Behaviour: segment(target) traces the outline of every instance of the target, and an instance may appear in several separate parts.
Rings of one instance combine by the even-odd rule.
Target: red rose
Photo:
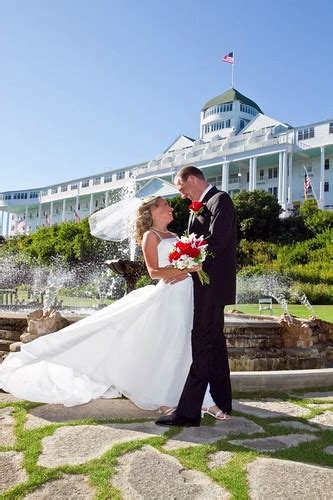
[[[191,246],[190,243],[185,243],[181,241],[180,241],[175,244],[175,245],[178,250],[182,253],[186,253],[187,249]]]
[[[172,262],[178,260],[181,256],[181,255],[178,251],[174,251],[169,254],[169,261]]]
[[[190,247],[186,252],[186,254],[190,257],[195,258],[199,256],[201,252],[200,251],[199,249],[194,247]]]
[[[197,216],[198,215],[199,215],[203,212],[204,206],[204,204],[200,201],[193,201],[189,207],[190,212]]]

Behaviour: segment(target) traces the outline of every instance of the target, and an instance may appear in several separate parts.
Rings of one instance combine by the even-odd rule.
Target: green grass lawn
[[[326,321],[333,322],[333,305],[314,305],[313,307],[316,317]],[[258,304],[239,304],[225,307],[227,312],[233,309],[236,309],[246,314],[259,314],[259,309]],[[301,305],[289,305],[288,308],[290,314],[301,318],[308,318],[311,314],[309,310],[305,306]],[[284,312],[279,304],[273,304],[273,312],[274,316],[280,316]],[[270,311],[264,311],[266,315]]]

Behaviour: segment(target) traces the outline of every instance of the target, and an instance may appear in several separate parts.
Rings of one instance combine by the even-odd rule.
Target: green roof
[[[262,113],[261,109],[259,107],[255,102],[243,95],[235,89],[231,88],[221,95],[220,95],[209,100],[201,110],[204,111],[211,107],[226,103],[228,102],[239,101],[254,108],[259,112]]]

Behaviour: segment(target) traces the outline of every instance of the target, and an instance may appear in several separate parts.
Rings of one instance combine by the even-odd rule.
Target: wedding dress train
[[[192,278],[188,279],[170,286],[161,280],[156,286],[151,285],[135,290],[109,306],[57,332],[39,338],[30,343],[22,345],[20,352],[9,354],[0,367],[0,388],[22,399],[39,402],[52,403],[61,403],[68,407],[83,404],[97,398],[112,398],[124,395],[141,408],[153,410],[161,406],[177,406],[191,363],[191,333],[193,314],[193,291]],[[159,267],[168,266],[168,254],[176,238],[161,239],[158,247]],[[214,404],[208,392],[203,405],[210,406]]]

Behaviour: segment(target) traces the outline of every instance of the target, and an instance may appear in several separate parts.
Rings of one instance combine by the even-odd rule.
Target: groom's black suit
[[[228,194],[213,187],[206,193],[202,201],[205,205],[202,214],[193,218],[189,226],[189,233],[193,232],[198,236],[203,235],[207,241],[209,255],[203,265],[203,269],[210,275],[210,285],[201,285],[196,273],[192,274],[194,282],[194,316],[192,334],[192,364],[176,411],[177,415],[192,420],[199,419],[202,405],[208,382],[213,400],[221,410],[227,413],[231,413],[231,392],[230,375],[226,343],[223,331],[224,323],[224,305],[235,303],[236,280],[236,243],[237,238],[235,209]]]

